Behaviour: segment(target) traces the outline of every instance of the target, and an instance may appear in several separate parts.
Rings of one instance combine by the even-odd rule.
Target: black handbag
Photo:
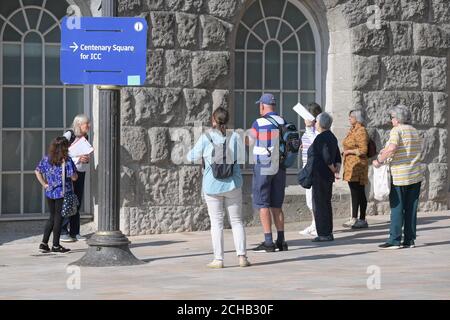
[[[306,166],[299,171],[297,178],[298,178],[298,182],[302,187],[306,189],[310,189],[312,187],[313,173],[312,168],[313,158],[312,156],[308,156],[308,158]]]
[[[63,194],[63,202],[62,207],[61,214],[63,218],[70,217],[76,215],[77,213],[79,202],[78,198],[73,191],[73,187],[72,186],[72,191],[70,191],[66,193],[65,190],[65,172],[66,168],[65,161],[63,161],[62,166],[62,172]]]

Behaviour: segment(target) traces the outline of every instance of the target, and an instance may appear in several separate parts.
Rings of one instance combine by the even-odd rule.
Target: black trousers
[[[85,176],[86,172],[77,172],[78,176],[77,180],[73,182],[74,192],[77,197],[79,201],[79,205],[77,209],[77,213],[74,215],[66,219],[62,223],[62,234],[69,234],[68,227],[70,225],[70,236],[74,238],[80,233],[80,212],[79,212],[83,198],[84,192]]]
[[[43,238],[42,242],[46,244],[48,243],[51,234],[53,231],[53,246],[58,247],[60,239],[61,229],[62,218],[61,213],[63,202],[63,198],[57,199],[53,199],[47,198],[48,205],[50,210],[50,214],[45,226]]]
[[[365,221],[367,206],[367,200],[365,192],[365,186],[360,184],[359,182],[349,182],[350,192],[351,190],[352,208],[352,217],[354,218],[358,218],[358,208],[360,211],[360,219]]]
[[[312,190],[313,213],[315,219],[316,229],[319,236],[330,236],[333,232],[333,222],[332,207],[331,203],[333,182],[324,180],[319,178],[315,178],[317,179],[313,179]]]

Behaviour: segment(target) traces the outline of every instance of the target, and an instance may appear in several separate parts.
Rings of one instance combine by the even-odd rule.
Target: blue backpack
[[[264,116],[264,118],[271,122],[279,131],[279,144],[280,166],[282,168],[288,168],[294,165],[297,160],[299,150],[301,143],[300,136],[295,125],[292,123],[285,122],[282,126],[269,115],[268,116]]]

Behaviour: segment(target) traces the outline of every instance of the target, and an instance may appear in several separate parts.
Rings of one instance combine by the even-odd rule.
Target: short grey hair
[[[325,130],[329,130],[330,129],[333,122],[333,119],[331,115],[326,112],[322,112],[317,116],[316,120],[321,128]]]
[[[350,111],[349,116],[354,117],[357,122],[363,124],[364,124],[365,120],[364,118],[364,114],[362,110],[356,109]]]
[[[388,112],[391,116],[396,118],[400,124],[410,124],[411,122],[412,116],[411,112],[408,107],[402,104],[400,104],[390,108]]]
[[[79,114],[75,116],[75,117],[72,124],[72,130],[73,130],[76,137],[78,137],[82,136],[80,127],[81,127],[82,124],[89,123],[90,121],[89,117],[87,115],[83,114]]]

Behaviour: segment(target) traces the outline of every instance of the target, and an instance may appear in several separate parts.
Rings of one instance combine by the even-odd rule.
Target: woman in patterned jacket
[[[342,226],[355,229],[365,228],[369,227],[366,219],[367,200],[365,192],[365,187],[368,183],[368,155],[367,157],[369,139],[367,131],[364,125],[363,115],[361,110],[352,110],[349,114],[349,122],[351,127],[346,137],[343,142],[344,152],[343,150],[344,168],[343,180],[347,181],[350,187],[352,203],[352,218],[346,223]],[[358,220],[358,208],[360,213]]]

